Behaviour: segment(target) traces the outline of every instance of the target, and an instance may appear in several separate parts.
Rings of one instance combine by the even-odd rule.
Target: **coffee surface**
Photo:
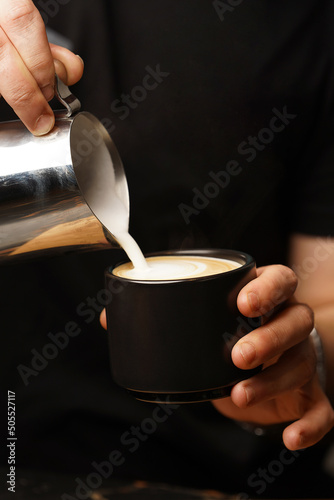
[[[131,262],[128,262],[119,266],[113,270],[113,275],[128,279],[135,279],[151,281],[152,280],[166,280],[189,279],[209,276],[233,270],[241,266],[239,263],[231,260],[210,257],[194,256],[169,256],[157,256],[146,258],[147,268],[143,269],[135,268]]]

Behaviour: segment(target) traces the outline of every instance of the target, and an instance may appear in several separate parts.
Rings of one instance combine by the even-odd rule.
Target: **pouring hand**
[[[83,63],[81,58],[62,47],[48,43],[44,23],[38,11],[31,0],[0,0],[0,93],[31,132],[35,135],[43,135],[49,132],[54,126],[54,115],[48,103],[54,97],[55,71],[68,86],[74,84],[81,78],[83,71]]]
[[[231,392],[231,397],[212,402],[216,409],[228,417],[261,425],[289,422],[283,433],[283,439],[286,447],[292,450],[311,446],[320,440],[334,425],[334,412],[329,401],[321,388],[317,374],[315,349],[310,334],[313,328],[313,312],[307,305],[297,302],[293,296],[298,281],[292,270],[284,266],[274,265],[258,269],[258,277],[243,288],[238,297],[238,308],[243,315],[249,317],[263,316],[264,323],[241,339],[232,349],[232,359],[235,365],[242,369],[249,369],[263,364],[263,370],[256,375],[235,385]]]

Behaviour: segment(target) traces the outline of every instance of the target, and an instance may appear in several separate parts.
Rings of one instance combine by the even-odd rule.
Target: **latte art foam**
[[[131,262],[126,263],[119,266],[113,270],[113,274],[121,278],[152,281],[165,280],[190,279],[209,276],[233,270],[241,266],[239,263],[229,260],[210,257],[190,256],[155,256],[146,259],[147,265],[145,269],[134,267]]]

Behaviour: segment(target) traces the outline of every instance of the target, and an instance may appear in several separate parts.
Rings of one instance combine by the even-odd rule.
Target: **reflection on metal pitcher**
[[[104,225],[108,202],[115,193],[129,212],[129,204],[127,184],[121,160],[115,146],[106,130],[94,116],[85,112],[70,114],[80,108],[80,103],[70,92],[68,88],[58,81],[57,85],[58,97],[67,109],[62,112],[56,112],[56,121],[54,129],[46,136],[34,137],[19,120],[0,123],[0,264],[7,262],[9,258],[68,251],[105,248],[118,245],[114,237]],[[110,206],[108,216],[110,221]]]

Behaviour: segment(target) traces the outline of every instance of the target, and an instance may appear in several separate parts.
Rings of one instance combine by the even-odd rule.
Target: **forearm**
[[[298,285],[295,296],[298,301],[308,304],[314,312],[315,318],[315,326],[322,340],[325,360],[326,378],[326,392],[333,405],[334,402],[334,238],[326,237],[322,238],[304,235],[296,234],[291,237],[290,244],[290,265],[295,271],[298,277]]]

